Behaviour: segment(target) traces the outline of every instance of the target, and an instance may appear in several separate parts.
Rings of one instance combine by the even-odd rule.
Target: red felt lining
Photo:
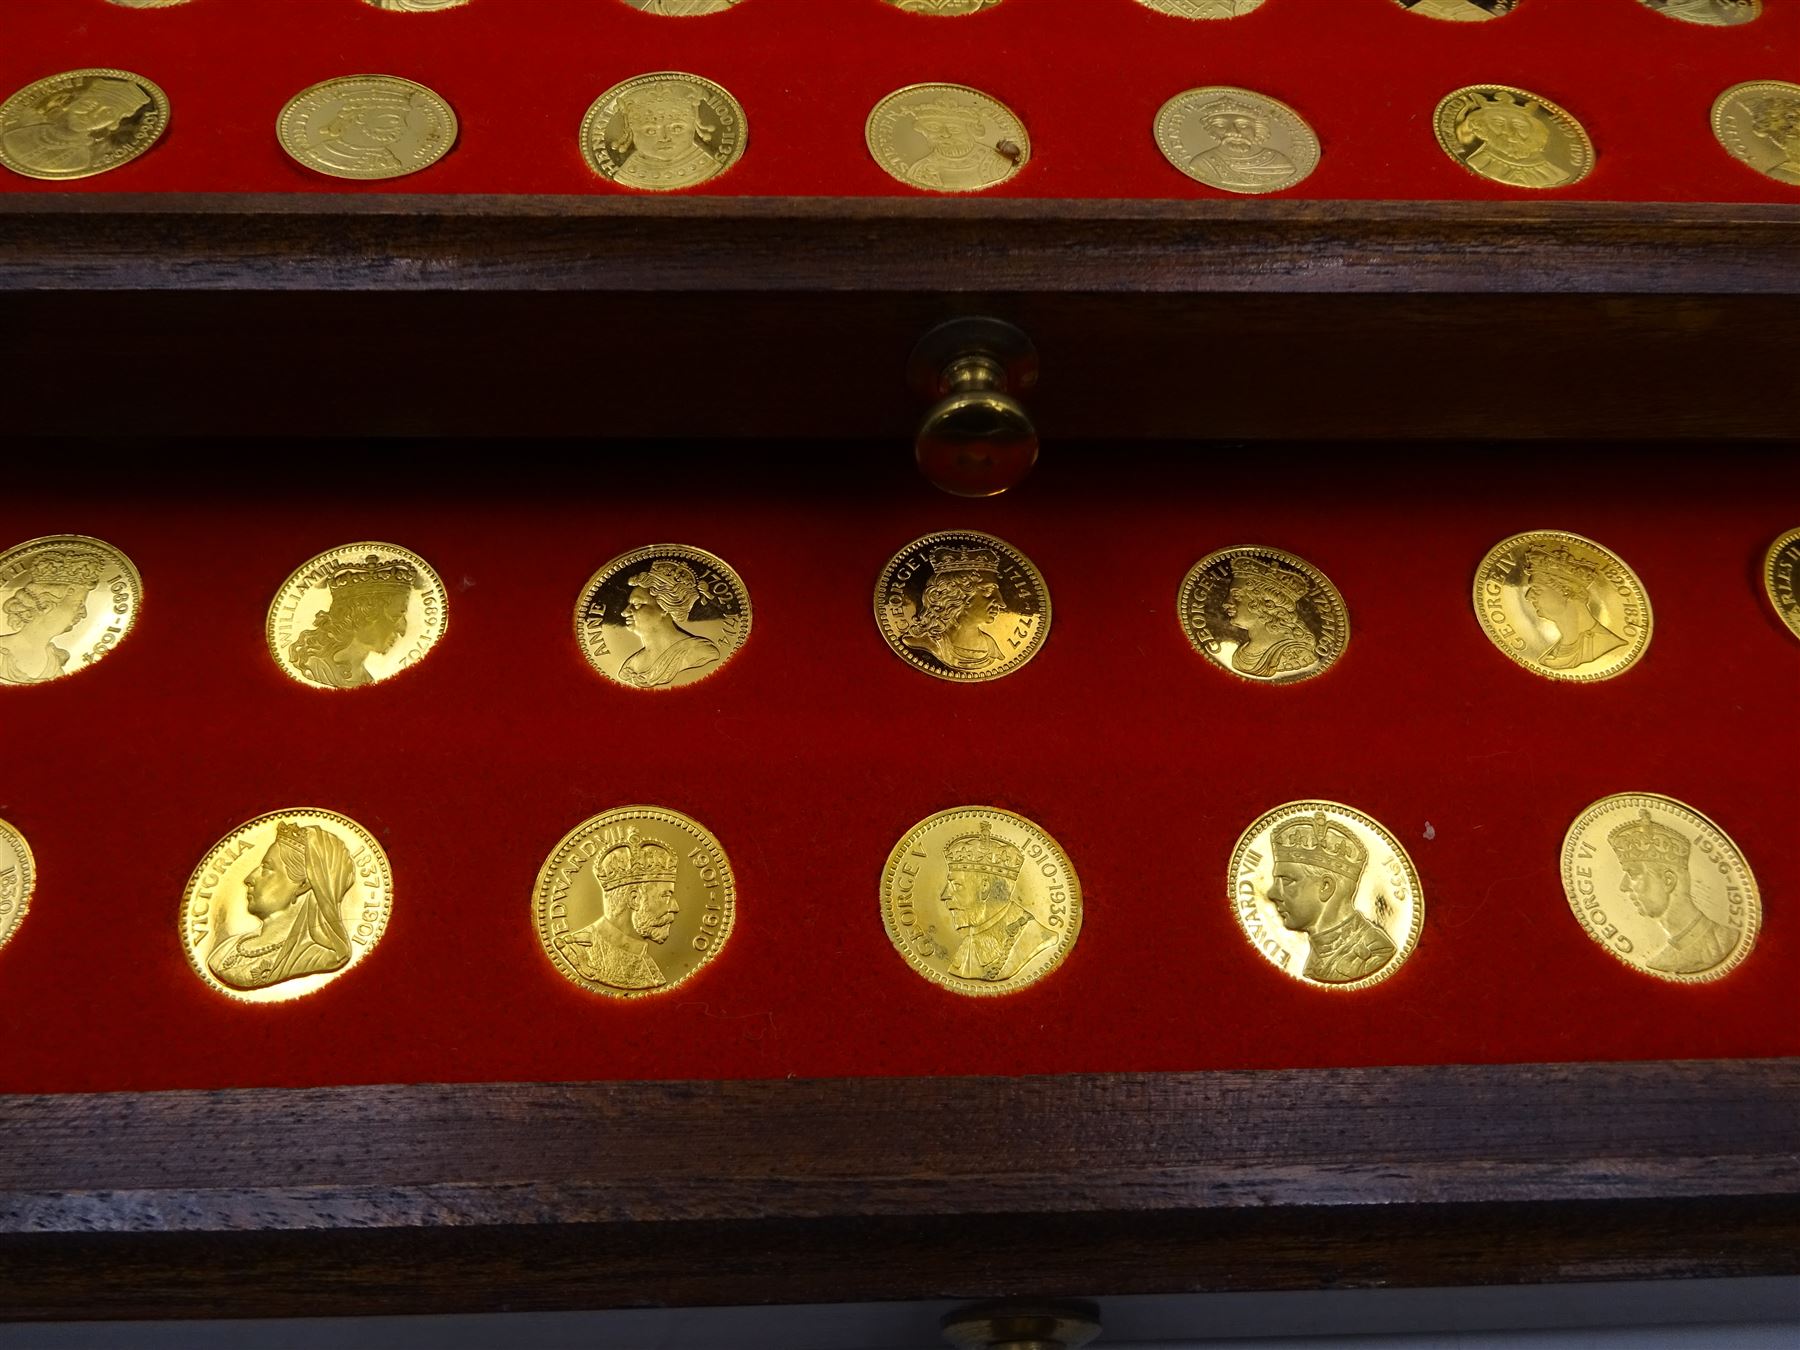
[[[1799,646],[1771,614],[1755,576],[1763,548],[1796,520],[1800,466],[1760,451],[1447,451],[1408,470],[1369,468],[1358,450],[1144,463],[1064,449],[1008,499],[958,504],[922,485],[901,456],[845,451],[852,479],[822,488],[818,464],[661,448],[630,485],[583,471],[420,490],[430,478],[342,448],[272,452],[223,474],[109,471],[110,497],[21,465],[9,478],[5,541],[65,530],[97,534],[128,550],[145,577],[140,627],[96,669],[46,686],[0,690],[0,814],[28,834],[41,869],[31,913],[0,957],[0,1092],[371,1082],[974,1074],[1797,1055],[1799,1051]],[[190,870],[217,838],[261,811],[300,803],[346,811],[382,839],[396,875],[392,925],[362,965],[311,998],[265,1008],[228,1003],[191,974],[177,939],[177,902]],[[738,872],[739,924],[722,955],[677,993],[628,1003],[586,995],[555,973],[536,944],[528,904],[537,867],[567,829],[596,810],[639,801],[684,809],[714,829]],[[987,801],[1030,815],[1068,849],[1085,888],[1084,930],[1066,965],[1031,990],[1002,999],[960,999],[916,977],[887,943],[876,894],[882,862],[905,829],[934,810]],[[1306,988],[1262,962],[1236,929],[1226,895],[1229,848],[1260,811],[1305,795],[1341,800],[1375,814],[1404,840],[1424,880],[1427,919],[1419,949],[1394,979],[1353,996]],[[1758,873],[1766,914],[1757,950],[1715,985],[1671,986],[1625,968],[1571,917],[1557,874],[1561,836],[1584,805],[1622,789],[1660,791],[1694,804],[1729,831]],[[1645,660],[1622,679],[1578,687],[1532,677],[1489,645],[1472,614],[1468,583],[1485,549],[1508,533],[1545,526],[1577,529],[1618,550],[1647,585],[1658,624]],[[969,526],[996,531],[1041,565],[1056,606],[1047,647],[1016,676],[969,687],[924,678],[885,649],[870,614],[873,582],[891,550],[922,532]],[[448,636],[418,669],[360,694],[314,692],[279,675],[261,640],[266,603],[296,562],[364,536],[403,542],[435,563],[452,596]],[[752,639],[724,672],[690,688],[652,697],[604,682],[579,656],[569,615],[589,571],[624,549],[668,538],[715,549],[740,571],[756,605]],[[1279,690],[1229,678],[1190,649],[1171,612],[1184,570],[1206,551],[1248,541],[1292,547],[1333,577],[1352,615],[1350,649],[1325,677]]]
[[[1011,0],[973,17],[913,16],[875,0],[750,0],[720,15],[679,19],[646,15],[615,0],[475,0],[465,8],[430,14],[389,14],[355,0],[199,0],[171,9],[129,10],[98,0],[0,0],[0,88],[9,91],[56,71],[87,65],[131,68],[163,85],[174,105],[164,143],[130,166],[93,179],[48,184],[0,174],[8,191],[619,193],[586,169],[575,139],[582,112],[601,91],[624,78],[659,69],[686,69],[723,83],[746,107],[750,142],[740,165],[698,191],[728,195],[909,196],[872,161],[863,144],[863,122],[877,99],[905,84],[942,80],[970,83],[1007,101],[1029,125],[1034,161],[998,194],[1028,197],[1205,199],[1219,195],[1174,171],[1152,143],[1153,116],[1166,98],[1195,84],[1236,83],[1288,101],[1305,115],[1323,138],[1322,166],[1290,196],[1325,199],[1504,199],[1537,195],[1600,200],[1795,201],[1800,194],[1731,160],[1712,137],[1708,113],[1718,93],[1744,79],[1800,79],[1800,0],[1771,0],[1756,23],[1718,30],[1669,20],[1630,0],[1528,0],[1506,19],[1459,25],[1412,16],[1390,0],[1273,0],[1239,20],[1191,21],[1166,17],[1129,0]],[[429,171],[383,184],[351,184],[305,172],[282,154],[272,126],[291,94],[322,79],[367,70],[403,75],[429,84],[453,103],[463,124],[460,146]],[[1583,121],[1598,146],[1597,169],[1579,186],[1536,195],[1480,180],[1449,161],[1434,143],[1430,114],[1445,92],[1476,81],[1515,83],[1563,104]]]

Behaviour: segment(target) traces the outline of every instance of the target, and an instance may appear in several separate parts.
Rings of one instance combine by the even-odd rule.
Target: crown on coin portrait
[[[658,841],[642,839],[633,826],[622,835],[608,834],[613,843],[597,856],[591,868],[604,892],[628,885],[644,883],[673,883],[677,875],[677,859],[673,850]]]
[[[1296,863],[1322,869],[1352,881],[1358,879],[1367,863],[1368,855],[1365,846],[1347,829],[1320,811],[1311,816],[1294,820],[1277,827],[1273,834],[1272,849],[1277,863]]]
[[[1647,809],[1641,809],[1637,819],[1614,829],[1607,836],[1622,865],[1654,863],[1683,867],[1687,864],[1691,848],[1689,840],[1680,833],[1653,820]]]
[[[1245,556],[1232,560],[1231,571],[1232,586],[1242,589],[1263,592],[1292,607],[1312,589],[1312,583],[1303,576],[1253,557]]]
[[[56,111],[80,99],[90,99],[101,104],[122,119],[132,116],[154,100],[137,84],[108,77],[93,77],[80,86],[60,91],[46,102],[46,110]]]
[[[1552,549],[1533,551],[1526,555],[1523,566],[1523,576],[1527,585],[1540,578],[1560,586],[1567,592],[1576,596],[1587,596],[1603,577],[1599,569],[1577,558],[1565,547],[1558,546]]]
[[[986,122],[986,115],[979,105],[947,95],[932,100],[912,105],[906,110],[914,120],[937,120],[961,123],[973,129],[978,128]]]
[[[103,560],[96,554],[70,550],[59,550],[43,553],[31,561],[28,574],[30,582],[40,584],[74,585],[93,588],[98,583],[104,571]]]
[[[989,573],[997,573],[999,568],[999,557],[993,550],[978,548],[965,549],[950,547],[941,547],[932,550],[928,556],[928,561],[934,575],[941,576],[950,573],[963,571]]]
[[[327,588],[334,594],[347,590],[391,589],[402,590],[423,589],[423,583],[417,570],[402,560],[382,561],[375,555],[368,555],[365,563],[344,565],[333,572],[326,582]]]
[[[1019,847],[992,834],[988,821],[981,821],[976,832],[955,837],[947,844],[945,852],[950,870],[979,872],[1015,881],[1024,864],[1024,853]]]

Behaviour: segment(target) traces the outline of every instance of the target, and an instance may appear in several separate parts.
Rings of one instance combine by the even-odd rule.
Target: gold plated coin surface
[[[655,15],[673,17],[704,16],[723,12],[742,2],[739,0],[623,0],[630,7]]]
[[[1622,559],[1591,539],[1564,531],[1538,530],[1512,536],[1491,548],[1478,569],[1474,584],[1474,606],[1483,630],[1496,647],[1527,670],[1554,679],[1587,683],[1612,678],[1634,666],[1648,648],[1654,626],[1650,601],[1639,578]]]
[[[0,103],[0,165],[26,177],[48,180],[69,180],[94,176],[120,167],[149,151],[165,132],[171,113],[167,97],[157,84],[132,72],[108,68],[85,68],[53,75],[22,88]]]
[[[38,684],[82,671],[108,655],[131,631],[142,605],[143,586],[136,567],[122,551],[100,540],[83,535],[57,535],[30,540],[0,554],[0,686]]]
[[[887,3],[906,12],[938,16],[958,16],[976,13],[999,4],[1001,0],[886,0]]]
[[[1784,624],[1796,637],[1800,639],[1800,527],[1782,534],[1769,547],[1764,560],[1763,577],[1766,594]]]
[[[1309,176],[1320,162],[1320,141],[1305,120],[1287,104],[1250,91],[1228,86],[1213,86],[1188,90],[1165,102],[1155,121],[1155,138],[1166,159],[1182,173],[1214,188],[1240,194],[1257,195],[1291,189]]]
[[[1082,892],[1073,865],[1061,846],[1040,826],[1019,814],[993,807],[969,806],[939,812],[913,826],[892,849],[881,878],[882,917],[889,937],[909,966],[926,979],[961,995],[988,996],[1013,993],[1039,981],[1062,964],[1076,943],[1082,922]]]
[[[326,80],[297,93],[284,107],[277,121],[278,140],[285,152],[301,166],[329,176],[355,180],[382,180],[409,175],[430,167],[451,150],[458,136],[458,121],[450,105],[439,94],[411,80],[385,75],[353,75]]]
[[[471,0],[365,0],[378,9],[394,12],[415,13],[431,13],[461,7]]]
[[[19,928],[26,914],[35,887],[36,873],[35,860],[23,833],[4,820],[0,820],[0,948],[4,948]]]
[[[1381,982],[1396,974],[1417,946],[1425,919],[1423,890],[1410,856],[1391,832],[1362,811],[1331,801],[1296,801],[1279,806],[1262,815],[1246,829],[1232,852],[1229,869],[1229,899],[1242,932],[1262,957],[1291,978],[1319,988],[1355,991]]]
[[[447,591],[437,572],[420,555],[392,544],[365,541],[332,548],[307,561],[288,577],[270,604],[265,632],[271,654],[284,673],[303,684],[322,689],[357,689],[386,680],[419,663],[442,638],[448,625]]]
[[[1449,22],[1479,22],[1503,17],[1518,7],[1522,0],[1396,0],[1399,5],[1416,15]]]
[[[747,123],[743,108],[729,92],[708,79],[680,72],[660,72],[636,77],[607,90],[588,108],[579,133],[585,159],[596,174],[621,186],[643,191],[673,191],[695,187],[727,172],[743,155],[747,140]]]
[[[1761,15],[1762,0],[1639,0],[1647,8],[1671,18],[1705,26],[1735,26],[1753,21]]]
[[[170,7],[190,2],[187,0],[109,0],[112,4],[122,7],[137,9],[150,9]]]
[[[1292,684],[1321,674],[1343,654],[1350,634],[1347,610],[1341,594],[1322,572],[1296,555],[1279,549],[1245,546],[1216,551],[1199,560],[1182,580],[1176,610],[1185,635],[1198,651],[1219,668],[1259,683]]]
[[[1610,795],[1588,807],[1571,823],[1562,848],[1561,871],[1567,900],[1583,929],[1615,958],[1646,974],[1681,984],[1718,980],[1737,967],[1753,949],[1762,918],[1757,882],[1741,852],[1719,826],[1689,805],[1652,792]]]
[[[998,679],[1017,670],[1039,653],[1048,635],[1051,619],[1051,598],[1041,573],[1021,552],[994,536],[973,530],[932,533],[910,542],[889,560],[877,583],[874,601],[876,621],[891,650],[913,667],[942,679],[964,682]]]
[[[1031,159],[1030,139],[1023,123],[1006,105],[978,90],[955,84],[920,84],[898,90],[881,100],[869,115],[865,130],[867,146],[877,163],[896,180],[922,190],[949,193],[980,192],[1013,178]]]
[[[1258,9],[1266,0],[1137,0],[1144,6],[1160,13],[1182,18],[1204,20],[1240,17]]]
[[[1479,85],[1456,90],[1440,101],[1433,121],[1439,144],[1450,158],[1477,176],[1512,187],[1535,190],[1559,189],[1578,183],[1590,173],[1597,155],[1584,127],[1570,114],[1548,99],[1511,86]]]
[[[1764,175],[1791,186],[1800,186],[1800,84],[1764,79],[1733,86],[1718,97],[1712,111],[1712,125],[1719,142],[1733,158]]]
[[[584,585],[575,610],[575,635],[588,662],[605,677],[633,689],[665,689],[690,684],[716,673],[742,648],[750,632],[753,608],[742,580],[726,562],[705,550],[683,545],[665,544],[636,549],[606,562]]]
[[[367,956],[385,931],[392,910],[393,884],[389,861],[373,834],[355,821],[333,810],[293,808],[260,815],[237,828],[212,848],[195,868],[182,897],[180,923],[183,944],[194,972],[215,992],[249,1003],[283,1002],[312,994],[344,975]]]
[[[735,880],[729,860],[716,838],[700,823],[676,810],[640,805],[613,809],[591,817],[564,836],[540,869],[533,895],[533,924],[547,957],[562,976],[587,991],[619,998],[641,997],[670,991],[688,980],[720,953],[734,928]]]

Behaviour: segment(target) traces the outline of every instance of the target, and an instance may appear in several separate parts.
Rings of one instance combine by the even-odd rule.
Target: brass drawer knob
[[[958,496],[982,497],[1000,494],[1020,482],[1037,461],[1040,446],[1036,428],[1015,395],[1035,385],[1039,368],[1036,349],[1024,332],[1000,319],[973,317],[949,321],[926,334],[915,349],[909,368],[912,385],[921,395],[933,401],[915,441],[915,457],[922,472],[939,488]]]
[[[1098,1337],[1102,1331],[1097,1307],[1087,1303],[1033,1303],[1008,1300],[969,1306],[946,1315],[941,1325],[944,1336],[958,1350],[1080,1350]]]

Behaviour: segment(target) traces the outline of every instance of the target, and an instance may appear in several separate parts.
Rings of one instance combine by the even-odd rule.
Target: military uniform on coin
[[[0,686],[38,684],[87,669],[112,651],[131,630],[142,604],[142,583],[135,565],[120,550],[98,539],[79,535],[58,535],[31,540],[0,554]]]
[[[1320,162],[1320,146],[1316,135],[1296,111],[1281,102],[1250,91],[1226,86],[1192,89],[1170,99],[1159,112],[1154,129],[1158,145],[1171,164],[1186,175],[1214,188],[1241,194],[1257,195],[1290,189],[1308,177]]]
[[[1213,552],[1195,564],[1181,583],[1176,610],[1184,632],[1196,649],[1215,665],[1245,678],[1264,683],[1293,683],[1323,673],[1343,652],[1349,639],[1349,622],[1343,598],[1325,575],[1296,555],[1271,548],[1241,547]]]
[[[1037,654],[1047,637],[1051,619],[1050,597],[1042,575],[1022,553],[996,537],[972,530],[934,533],[912,541],[891,558],[878,579],[874,600],[876,621],[891,651],[915,668],[942,679],[963,682],[993,680],[1015,672]]]
[[[1671,18],[1706,26],[1735,26],[1753,21],[1760,16],[1762,0],[1640,0],[1647,8]]]
[[[1249,14],[1261,6],[1266,0],[1137,0],[1141,4],[1160,13],[1182,18],[1204,20],[1233,18]]]
[[[303,90],[287,103],[277,121],[277,137],[285,152],[303,167],[334,177],[365,181],[402,177],[428,168],[450,151],[458,136],[458,121],[448,102],[429,88],[404,78],[382,75],[352,75],[328,80]]]
[[[1580,122],[1552,101],[1511,86],[1481,85],[1455,90],[1440,102],[1434,116],[1434,127],[1440,146],[1450,158],[1478,177],[1516,188],[1546,190],[1573,186],[1591,173],[1595,160],[1594,146]]]
[[[1800,84],[1766,79],[1735,85],[1720,95],[1712,109],[1712,123],[1717,139],[1731,156],[1760,173],[1790,186],[1800,186]]]
[[[35,860],[28,843],[20,830],[0,819],[0,949],[4,947],[18,930],[28,910],[36,879]]]
[[[585,584],[576,605],[574,620],[577,639],[590,665],[609,679],[633,689],[666,689],[694,683],[719,671],[746,643],[752,623],[751,601],[742,581],[726,562],[703,549],[667,543],[634,550],[606,562]]]
[[[389,679],[423,660],[448,629],[447,592],[437,572],[420,555],[389,543],[361,542],[333,548],[312,558],[291,574],[270,603],[265,631],[270,653],[285,674],[304,684],[323,689],[357,689]]]
[[[708,79],[680,72],[661,72],[637,77],[608,89],[588,109],[579,132],[582,151],[593,172],[619,185],[643,191],[673,191],[697,186],[726,172],[742,157],[748,136],[744,109],[730,93]]]
[[[883,98],[871,112],[865,128],[866,143],[876,162],[896,180],[922,190],[950,193],[979,192],[996,186],[1015,176],[1031,158],[1030,140],[1023,122],[1005,105],[981,91],[955,84],[925,84],[906,87]]]
[[[49,180],[80,179],[113,170],[146,153],[161,137],[169,123],[170,107],[166,94],[153,82],[130,71],[91,67],[53,75],[27,86],[0,103],[0,165],[26,177]]]
[[[1646,974],[1682,984],[1722,979],[1751,953],[1761,922],[1760,897],[1755,878],[1738,848],[1719,826],[1687,804],[1650,792],[1611,795],[1585,809],[1569,827],[1562,851],[1562,877],[1570,907],[1586,932],[1615,958]]]
[[[1539,530],[1513,536],[1492,547],[1476,572],[1473,600],[1482,629],[1496,647],[1526,669],[1552,679],[1589,682],[1615,677],[1635,665],[1647,649],[1654,626],[1649,598],[1635,573],[1620,558],[1592,540],[1565,531]]]
[[[1785,626],[1800,639],[1800,527],[1785,533],[1774,541],[1765,555],[1763,573],[1766,594]]]
[[[629,806],[595,815],[565,835],[540,869],[533,895],[533,921],[543,950],[560,975],[587,991],[614,997],[629,998],[668,992],[688,980],[724,948],[735,919],[735,878],[722,846],[702,824],[679,812],[651,806]]]

